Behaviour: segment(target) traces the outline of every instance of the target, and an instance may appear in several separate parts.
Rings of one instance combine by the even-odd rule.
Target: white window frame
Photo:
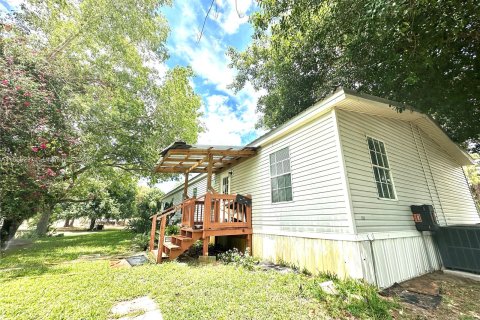
[[[222,174],[221,173],[220,182],[220,191],[223,195],[224,192],[223,187],[223,181],[226,177],[228,180],[228,189],[226,194],[231,194],[231,185],[232,181],[231,176],[228,171],[227,171]]]
[[[289,146],[285,146],[273,152],[269,153],[268,158],[268,167],[270,183],[270,194],[271,204],[274,205],[278,205],[284,203],[292,202],[294,200],[293,181],[292,170],[292,166],[290,154],[290,150]],[[289,200],[278,201],[274,202],[273,199],[272,186],[273,188],[272,182],[273,178],[277,178],[277,177],[286,175],[289,174],[290,176],[291,199]],[[278,175],[272,175],[271,172],[271,166],[270,159],[271,155],[283,150],[283,149],[287,149],[289,164],[290,169],[289,172]]]
[[[368,152],[368,156],[370,161],[372,177],[374,182],[377,193],[377,199],[381,200],[392,201],[398,201],[398,199],[395,185],[393,176],[391,163],[385,142],[382,140],[370,135],[366,135],[365,141]],[[388,171],[390,176],[391,184],[393,192],[393,198],[389,198],[381,197],[378,190],[377,181],[375,174],[375,167]],[[388,168],[383,166],[377,165],[373,163],[370,151],[370,147],[368,143],[369,138],[382,143],[385,151],[385,155],[387,159],[388,163]]]

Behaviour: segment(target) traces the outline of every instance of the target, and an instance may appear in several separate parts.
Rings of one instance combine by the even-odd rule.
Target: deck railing
[[[251,206],[243,203],[239,202],[236,194],[220,194],[211,192],[207,192],[206,194],[198,198],[193,198],[185,200],[181,205],[182,211],[182,226],[200,229],[248,228],[252,228],[251,217]],[[250,199],[248,196],[244,198]]]

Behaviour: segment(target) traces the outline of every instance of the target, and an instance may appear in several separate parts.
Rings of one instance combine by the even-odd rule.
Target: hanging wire
[[[212,1],[208,10],[205,16],[201,30],[197,40],[197,43],[201,40],[204,30],[206,22],[207,19],[212,8],[214,3],[215,3],[215,0],[212,0]]]

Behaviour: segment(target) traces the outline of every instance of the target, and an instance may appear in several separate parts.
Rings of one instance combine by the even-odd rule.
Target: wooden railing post
[[[211,194],[208,190],[207,192],[204,200],[204,215],[203,213],[204,218],[203,225],[203,229],[208,229],[209,227],[211,216],[211,203],[212,197],[211,199]]]
[[[163,250],[164,242],[164,238],[166,223],[166,215],[164,215],[161,220],[160,229],[159,243],[158,247],[157,258],[157,263],[161,263],[162,261]]]
[[[151,233],[150,237],[149,250],[152,251],[154,250],[154,244],[156,228],[157,215],[154,215],[152,218],[152,222]]]

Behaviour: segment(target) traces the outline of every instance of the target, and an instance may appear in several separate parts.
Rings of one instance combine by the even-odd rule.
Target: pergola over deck
[[[207,173],[207,190],[212,190],[212,174],[220,171],[226,168],[236,164],[256,154],[256,148],[248,147],[220,146],[189,145],[184,142],[175,142],[161,152],[162,157],[154,171],[158,173],[182,173],[185,175],[184,194],[184,198],[187,198],[188,178],[189,173]]]
[[[174,259],[187,250],[196,240],[203,240],[203,255],[208,256],[208,244],[211,236],[240,236],[246,239],[247,247],[251,248],[252,242],[252,200],[250,195],[228,194],[217,193],[212,187],[212,174],[218,172],[236,164],[256,154],[256,149],[247,147],[211,146],[189,145],[183,142],[176,142],[161,152],[162,157],[154,171],[158,173],[183,173],[185,177],[183,196],[184,200],[180,203],[152,216],[152,225],[150,241],[150,250],[156,258],[156,262],[161,262],[163,258]],[[189,173],[207,173],[207,191],[205,195],[189,198],[187,194]],[[166,216],[172,214],[180,209],[182,213],[181,234],[170,237],[172,242],[166,242],[164,237],[166,221]],[[157,246],[157,222],[161,218],[159,238]]]

